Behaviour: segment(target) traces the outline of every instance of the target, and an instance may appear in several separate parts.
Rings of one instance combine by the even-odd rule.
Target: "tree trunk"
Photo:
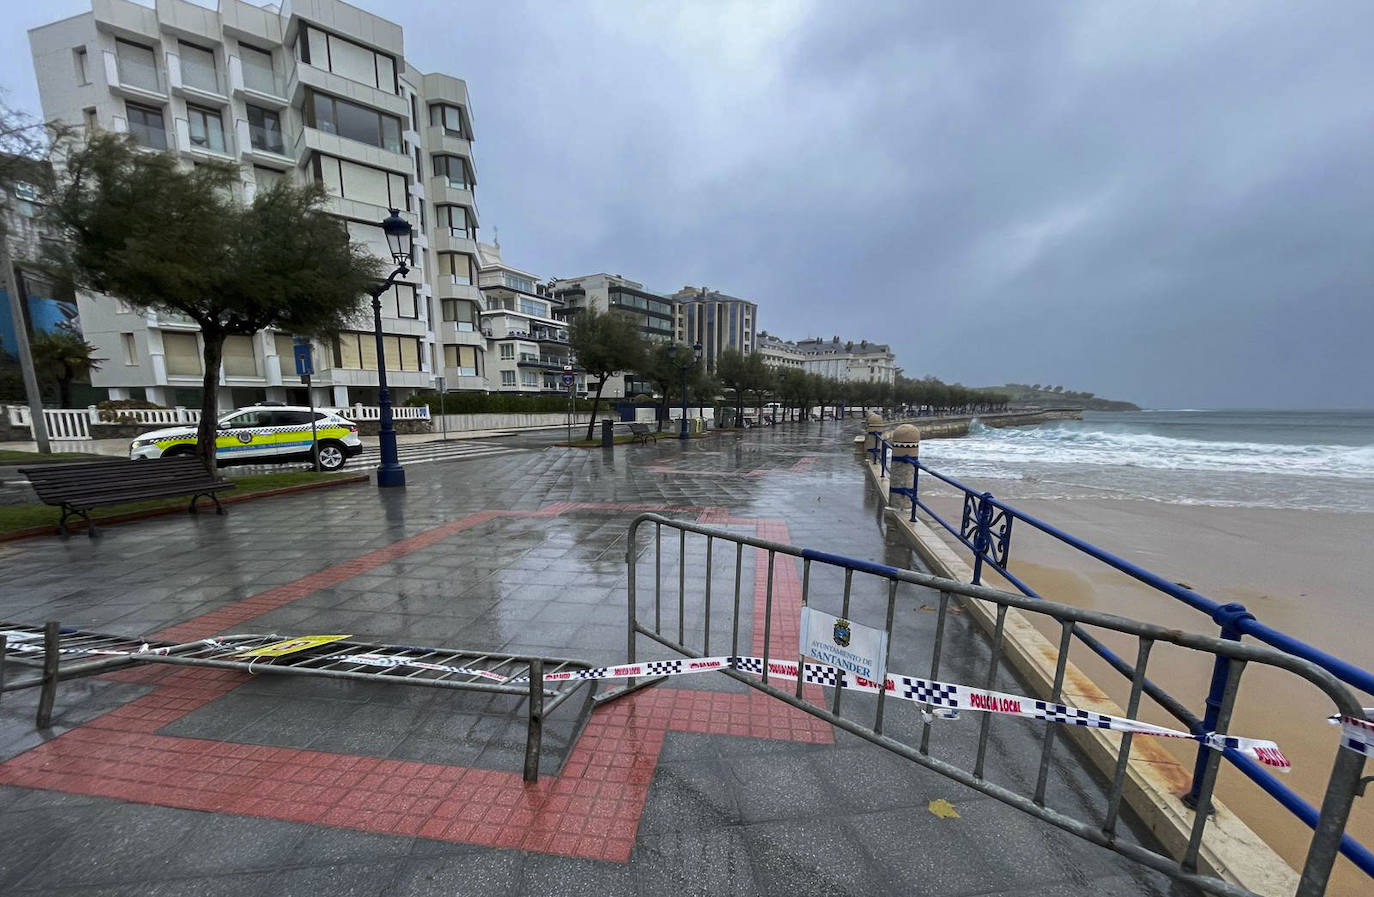
[[[595,394],[588,425],[586,440],[592,441],[597,418],[596,417],[602,392],[607,377],[603,376],[598,379],[598,386]]]
[[[737,387],[735,391],[736,395],[736,428],[742,428],[744,424],[742,389]]]
[[[202,329],[204,371],[202,385],[203,391],[200,421],[198,425],[196,451],[206,469],[212,473],[216,471],[217,408],[217,391],[222,355],[223,333]]]
[[[59,407],[64,408],[69,408],[73,407],[71,397],[71,386],[74,379],[74,374],[68,367],[64,376],[60,376],[57,380],[59,396]]]

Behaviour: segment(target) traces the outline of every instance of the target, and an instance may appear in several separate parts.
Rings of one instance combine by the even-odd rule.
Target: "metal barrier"
[[[687,658],[711,658],[713,622],[729,622],[730,655],[697,666],[711,669],[1071,833],[1211,893],[1239,897],[1254,892],[1199,870],[1199,859],[1221,756],[1241,753],[1235,738],[1225,735],[1243,671],[1251,663],[1288,671],[1324,692],[1340,715],[1364,720],[1359,701],[1334,675],[1315,663],[1286,652],[1196,634],[880,564],[746,536],[649,513],[630,523],[627,541],[627,663],[635,664],[640,636]],[[1134,730],[1124,728],[1101,822],[1093,823],[1045,805],[1048,775],[1059,723],[1109,728],[1096,715],[1061,703],[1069,650],[1075,632],[1086,626],[1132,637],[1137,648],[1126,715],[1133,722],[1147,689],[1146,669],[1153,646],[1164,644],[1212,656],[1224,673],[1221,693],[1208,730],[1191,736],[1204,745],[1195,814],[1186,848],[1178,858],[1121,838],[1117,830]],[[977,704],[977,695],[989,698],[1000,668],[1006,615],[1010,607],[1052,622],[1060,633],[1053,693],[1030,714],[1046,720],[1034,790],[1029,795],[985,776],[992,712],[982,715],[972,768],[931,755],[933,716],[944,702],[941,688],[973,694],[975,709],[994,709]],[[902,586],[922,587],[940,592],[928,680],[888,674],[882,686],[829,666],[812,675],[817,665],[804,663],[796,645],[780,645],[774,595],[781,565],[801,560],[800,607],[810,607],[820,574],[844,577],[839,602],[822,587],[820,599],[847,620],[860,602],[855,599],[855,575],[871,578],[868,603],[875,620],[885,610],[886,658],[912,646],[895,644],[892,622]],[[1297,897],[1316,897],[1324,892],[1360,780],[1364,757],[1342,749],[1336,757],[1301,874]],[[979,689],[938,682],[951,595],[988,602],[997,609],[989,666]],[[758,607],[753,608],[753,641],[762,658],[740,657],[745,547],[755,548],[756,583],[763,583],[762,637]],[[923,717],[915,745],[884,731],[884,710],[900,697],[917,703]],[[652,526],[653,582],[652,621],[641,620],[638,575],[641,529]],[[876,693],[871,724],[841,714],[841,693],[851,686]],[[687,563],[689,535],[704,542],[705,575],[691,577],[701,588],[701,604],[692,596],[689,628]],[[722,548],[734,557],[733,592],[713,605],[714,559]],[[665,601],[663,531],[677,542],[677,596]],[[601,703],[665,681],[661,677],[631,679],[625,687],[597,697]],[[829,701],[808,696],[803,679],[832,688]],[[779,677],[797,680],[793,689],[777,688]],[[671,662],[650,665],[657,671],[675,670]]]
[[[245,673],[308,676],[461,690],[528,698],[524,780],[537,781],[544,720],[583,685],[588,685],[583,717],[596,688],[583,674],[591,668],[589,663],[573,659],[432,647],[388,645],[365,642],[346,636],[304,636],[291,639],[279,635],[245,634],[209,638],[181,645],[62,628],[53,621],[41,628],[0,623],[0,692],[31,687],[42,687],[36,725],[42,729],[49,724],[57,681],[98,674],[143,662],[237,670]],[[28,666],[41,666],[41,673],[5,681],[5,660]]]
[[[1223,604],[1121,558],[1067,532],[927,466],[916,457],[896,457],[894,462],[914,465],[912,487],[891,489],[912,499],[911,520],[916,521],[918,507],[950,534],[971,553],[974,584],[980,584],[985,567],[990,567],[1025,596],[1039,601],[1043,597],[1008,569],[1014,523],[1029,526],[1210,617],[1220,628],[1220,639],[1238,643],[1246,635],[1314,665],[1364,693],[1374,696],[1374,674],[1262,623],[1240,603]],[[1224,654],[1215,659],[1203,717],[1199,718],[1178,700],[1149,679],[1142,680],[1145,693],[1195,734],[1216,729],[1230,661]],[[1227,760],[1304,824],[1315,829],[1322,818],[1318,809],[1249,757],[1229,750],[1223,753]],[[922,471],[962,494],[962,514],[957,526],[940,516],[918,493]],[[1136,667],[1088,633],[1076,628],[1072,634],[1123,676],[1134,677]],[[1340,852],[1365,874],[1374,880],[1374,851],[1346,833],[1341,839]],[[1204,747],[1196,757],[1192,785],[1183,802],[1192,807],[1198,805],[1208,751]]]

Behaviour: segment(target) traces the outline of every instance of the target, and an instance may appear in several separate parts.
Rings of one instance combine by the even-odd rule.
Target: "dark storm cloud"
[[[476,114],[479,202],[485,240],[498,225],[506,260],[545,275],[617,271],[663,291],[700,283],[758,300],[762,326],[785,336],[840,335],[890,341],[906,371],[977,383],[1050,381],[1161,406],[1374,406],[1374,367],[1366,346],[1374,335],[1374,52],[1374,6],[1364,3],[786,3],[366,3],[360,5],[402,22],[412,62],[467,78]],[[21,101],[34,97],[25,49],[0,72]]]

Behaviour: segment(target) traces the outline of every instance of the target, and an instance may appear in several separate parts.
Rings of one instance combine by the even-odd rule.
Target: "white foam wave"
[[[977,465],[985,470],[1009,463],[1014,471],[1024,464],[1073,465],[1100,467],[1130,467],[1158,470],[1246,473],[1348,479],[1374,479],[1374,445],[1292,444],[1214,441],[1171,437],[1126,429],[1105,429],[1090,423],[1051,424],[1033,428],[990,429],[975,421],[967,438],[927,441],[921,446],[924,459]]]

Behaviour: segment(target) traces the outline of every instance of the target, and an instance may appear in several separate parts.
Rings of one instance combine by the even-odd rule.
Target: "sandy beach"
[[[1374,667],[1374,587],[1374,514],[1179,505],[1143,500],[1054,500],[1009,499],[1018,507],[1122,557],[1221,602],[1240,602],[1264,622],[1366,668]],[[1209,618],[1029,527],[1019,526],[1013,532],[1010,570],[1047,598],[1214,636],[1218,628]],[[1331,703],[1314,688],[1290,674],[1253,666],[1245,673],[1231,732],[1276,740],[1295,763],[1287,782],[1313,803],[1319,803],[1337,744],[1337,729],[1324,723]],[[1224,765],[1218,793],[1294,865],[1299,867],[1311,833],[1249,781]],[[1210,661],[1196,653],[1173,649],[1153,655],[1149,675],[1200,715],[1210,676]],[[1080,644],[1071,656],[1124,706],[1129,684]],[[1374,843],[1374,803],[1358,798],[1348,831],[1367,844]],[[1340,859],[1329,894],[1354,897],[1369,881]],[[926,497],[947,519],[957,522],[960,506],[953,497]],[[1176,724],[1157,707],[1145,706],[1141,716],[1161,724]],[[1135,657],[1132,640],[1107,639],[1123,656]],[[1171,745],[1182,757],[1193,755],[1185,745]],[[985,580],[990,585],[1006,586],[995,574]]]

